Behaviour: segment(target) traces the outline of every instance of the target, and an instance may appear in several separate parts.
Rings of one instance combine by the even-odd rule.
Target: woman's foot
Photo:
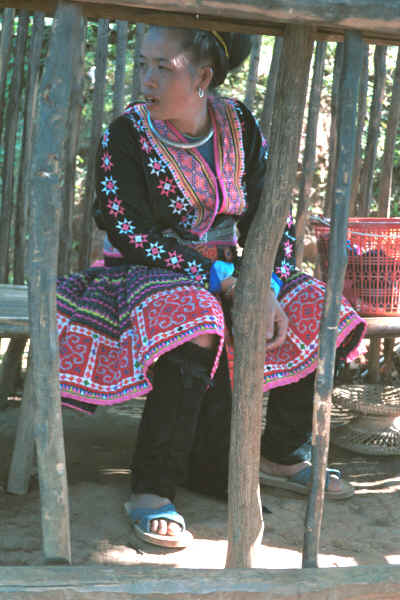
[[[172,503],[168,498],[164,498],[154,494],[143,493],[141,494],[132,494],[126,504],[128,508],[134,509],[141,508],[147,508],[156,510]],[[178,523],[161,519],[155,519],[151,521],[151,527],[150,525],[151,532],[160,535],[173,537],[178,535],[182,532],[182,528]]]
[[[279,477],[289,477],[301,471],[305,467],[310,465],[310,462],[306,461],[290,465],[286,465],[272,462],[261,456],[260,463],[260,468],[261,472]],[[327,489],[329,492],[338,493],[344,490],[346,484],[336,473],[332,473],[329,478],[328,488]]]

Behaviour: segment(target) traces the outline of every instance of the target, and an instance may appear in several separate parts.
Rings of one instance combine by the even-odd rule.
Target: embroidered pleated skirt
[[[230,368],[234,368],[233,349],[230,335],[226,336],[226,327],[223,309],[220,300],[189,277],[169,270],[142,266],[121,265],[109,267],[100,266],[59,279],[57,287],[57,313],[60,355],[60,386],[64,405],[84,410],[94,405],[111,405],[146,395],[152,389],[151,365],[163,354],[203,334],[214,334],[218,340],[214,365],[211,375],[215,373],[224,343],[226,343]],[[320,320],[322,313],[325,287],[323,283],[305,274],[294,273],[281,288],[279,299],[289,319],[288,335],[283,345],[274,351],[266,352],[264,368],[264,390],[296,382],[316,369]],[[337,342],[343,358],[350,360],[358,355],[360,342],[365,332],[365,323],[343,297],[340,313]]]

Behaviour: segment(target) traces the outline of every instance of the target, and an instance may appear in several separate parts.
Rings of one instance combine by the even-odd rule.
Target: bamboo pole
[[[272,119],[276,89],[277,80],[279,69],[280,58],[282,49],[283,39],[280,37],[275,37],[275,39],[272,57],[264,99],[262,112],[260,121],[261,127],[264,136],[268,141],[270,137],[272,123]]]
[[[271,147],[275,149],[268,160],[264,189],[258,210],[251,226],[243,256],[243,261],[235,294],[233,324],[236,339],[240,341],[235,347],[235,366],[229,477],[228,524],[228,545],[227,568],[253,567],[255,554],[262,537],[263,527],[259,490],[259,471],[262,401],[266,330],[267,290],[277,249],[284,227],[293,193],[297,168],[298,154],[312,48],[312,34],[309,28],[298,26],[288,26],[285,30],[272,127]]]
[[[80,242],[79,261],[79,270],[85,269],[89,266],[91,249],[92,225],[92,208],[94,200],[95,190],[95,167],[96,155],[103,124],[104,100],[108,47],[109,21],[101,18],[98,23],[98,31],[96,53],[96,77],[93,98],[90,141],[87,165],[87,169],[85,187],[85,198],[81,229],[79,238]]]
[[[304,250],[304,239],[308,208],[310,203],[310,196],[315,164],[316,139],[320,107],[320,102],[327,42],[317,42],[315,54],[313,78],[311,86],[307,126],[306,141],[304,153],[302,174],[301,178],[299,199],[296,220],[296,266],[301,269],[303,260]]]
[[[260,56],[262,36],[254,36],[252,49],[251,51],[246,88],[246,93],[244,102],[249,109],[252,110],[254,103],[256,94],[256,90],[258,75],[258,71]]]
[[[382,109],[385,87],[386,69],[386,52],[387,48],[384,46],[377,46],[374,55],[374,89],[372,102],[370,112],[370,117],[368,129],[368,136],[364,162],[362,167],[360,189],[360,216],[367,217],[369,213],[372,199],[374,174],[377,154],[377,147],[380,133],[380,129]]]
[[[36,114],[37,96],[39,81],[40,56],[44,32],[44,13],[39,12],[34,15],[25,96],[24,119],[22,142],[22,149],[19,172],[16,213],[15,234],[14,269],[14,284],[24,284],[25,280],[26,238],[27,231],[29,170],[32,158],[32,140],[33,130]]]
[[[329,143],[329,160],[328,177],[326,189],[326,193],[324,207],[324,216],[329,217],[331,213],[333,191],[333,187],[335,179],[337,156],[337,124],[338,102],[338,93],[343,61],[343,43],[338,43],[336,47],[332,86],[331,97],[331,121]]]
[[[344,279],[347,261],[346,246],[348,212],[351,189],[351,179],[355,148],[358,89],[362,64],[362,40],[358,33],[350,32],[345,34],[344,51],[344,61],[340,85],[338,144],[339,149],[335,183],[333,192],[332,221],[329,246],[329,264],[328,279],[322,319],[321,320],[319,354],[315,385],[313,421],[312,462],[313,466],[312,487],[308,502],[305,525],[303,560],[303,567],[317,567],[317,561],[325,488],[325,476],[329,443],[331,398],[335,361],[337,332]]]
[[[9,61],[13,31],[13,27],[15,14],[15,8],[5,8],[3,14],[0,48],[0,143],[1,143],[3,127],[3,114],[5,103],[5,93],[7,77],[7,72],[9,65]]]
[[[128,40],[128,21],[117,21],[117,33],[116,56],[115,76],[114,83],[113,114],[114,118],[118,117],[123,112],[125,105],[125,73],[127,52]]]
[[[3,183],[0,222],[0,283],[7,283],[10,267],[9,259],[10,257],[10,242],[11,224],[13,216],[14,194],[14,167],[15,151],[20,105],[25,52],[28,30],[29,17],[27,11],[21,11],[19,18],[17,42],[12,80],[10,85],[8,102],[6,114],[5,130],[4,161],[2,173]]]
[[[140,89],[139,64],[140,53],[145,31],[145,25],[142,23],[136,23],[135,36],[134,64],[132,86],[132,100],[135,101],[139,100],[141,90]]]
[[[350,216],[355,216],[357,213],[357,202],[359,194],[360,180],[362,161],[361,162],[362,146],[362,139],[367,110],[368,75],[368,63],[369,47],[364,42],[362,51],[363,55],[362,59],[363,63],[359,91],[357,125],[357,131],[355,153],[352,182],[351,195],[349,213]]]
[[[397,137],[397,131],[400,118],[400,53],[398,48],[397,53],[396,67],[393,76],[393,83],[391,101],[386,130],[385,144],[384,148],[383,161],[379,184],[378,209],[380,217],[390,217],[390,197],[392,185],[393,164],[395,145]]]
[[[59,367],[56,319],[56,281],[63,177],[65,130],[68,116],[71,90],[78,58],[81,11],[78,5],[59,2],[55,17],[46,62],[40,85],[37,121],[33,143],[33,158],[31,172],[30,199],[31,204],[30,221],[29,307],[30,311],[33,385],[37,399],[37,409],[34,427],[39,474],[44,557],[48,563],[71,563],[68,495],[59,385]]]
[[[85,49],[86,19],[82,18],[80,25],[79,56],[75,74],[72,86],[70,107],[66,131],[65,154],[65,180],[63,194],[61,224],[61,234],[59,242],[58,267],[58,275],[61,276],[71,271],[72,267],[73,247],[73,214],[75,191],[76,169],[76,157],[78,148],[83,101],[84,61]]]

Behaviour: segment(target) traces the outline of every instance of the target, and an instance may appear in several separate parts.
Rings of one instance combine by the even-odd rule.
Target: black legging
[[[309,442],[312,429],[314,372],[298,382],[271,390],[268,401],[266,425],[261,440],[261,455],[273,462],[283,464],[291,464],[311,459],[311,449]]]
[[[189,343],[159,358],[154,369],[153,390],[146,400],[145,409],[139,429],[138,439],[133,460],[133,491],[152,493],[174,500],[177,485],[185,485],[193,490],[220,497],[226,497],[228,476],[231,411],[231,394],[226,355],[224,351],[218,370],[210,387],[208,376],[214,355],[209,351]],[[266,427],[262,436],[261,454],[270,460],[283,464],[292,464],[308,458],[301,447],[310,438],[312,422],[313,384],[313,374],[299,382],[273,390],[270,394]]]

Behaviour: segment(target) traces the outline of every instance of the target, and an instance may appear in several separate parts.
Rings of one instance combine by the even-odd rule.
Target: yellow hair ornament
[[[217,31],[213,30],[211,32],[212,34],[216,39],[222,47],[225,53],[227,59],[229,60],[229,53],[228,48],[224,39],[223,38]]]

